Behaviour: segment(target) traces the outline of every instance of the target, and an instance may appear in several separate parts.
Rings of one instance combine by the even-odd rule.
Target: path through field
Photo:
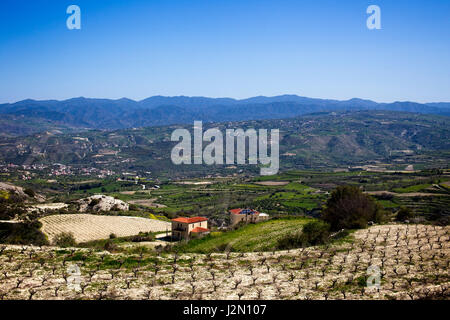
[[[53,215],[45,217],[40,220],[43,225],[42,230],[48,237],[51,242],[54,236],[62,232],[72,232],[77,242],[83,242],[100,239],[106,239],[112,233],[119,237],[136,235],[140,232],[154,232],[170,230],[171,226],[169,222],[151,219],[136,217],[112,216],[108,216],[85,214],[67,214],[63,215]]]
[[[415,192],[403,193],[398,193],[387,191],[367,191],[369,192],[364,192],[370,195],[381,195],[385,194],[394,196],[399,197],[417,197],[436,196],[449,196],[448,194],[434,193]]]
[[[286,185],[290,183],[289,181],[263,181],[259,182],[254,182],[254,184],[266,186],[282,186]]]
[[[166,207],[166,206],[162,204],[154,203],[157,199],[158,198],[150,198],[152,199],[147,199],[131,200],[127,202],[130,204],[140,205],[153,208],[162,208]]]

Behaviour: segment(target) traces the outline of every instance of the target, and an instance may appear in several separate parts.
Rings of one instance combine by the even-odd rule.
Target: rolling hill
[[[316,112],[334,111],[384,110],[410,112],[426,114],[450,115],[450,103],[437,103],[423,104],[411,102],[377,103],[373,101],[354,98],[344,101],[310,98],[293,95],[281,95],[283,96],[267,97],[262,96],[239,100],[228,98],[185,97],[171,97],[155,96],[139,101],[124,98],[116,100],[104,99],[75,98],[62,101],[52,100],[39,101],[33,100],[24,100],[16,103],[0,104],[1,127],[0,135],[11,136],[26,135],[39,132],[53,130],[61,130],[67,133],[74,130],[97,129],[123,129],[127,128],[191,123],[195,120],[201,120],[207,122],[239,121],[289,118]]]
[[[432,165],[436,167],[448,165],[450,154],[450,118],[445,116],[427,115],[388,111],[343,111],[341,112],[325,112],[278,120],[260,120],[212,123],[204,124],[204,129],[218,127],[223,133],[226,128],[251,128],[280,129],[280,169],[334,168],[381,163],[396,164],[403,168],[409,164]],[[192,130],[192,124],[115,130],[116,131],[95,130],[73,133],[47,132],[24,137],[0,137],[0,161],[4,163],[27,164],[45,163],[49,164],[60,163],[83,167],[90,166],[117,171],[154,172],[159,175],[176,176],[216,173],[229,174],[241,169],[254,173],[259,172],[258,166],[248,166],[242,165],[230,169],[225,166],[175,165],[170,160],[171,150],[176,143],[170,141],[170,136],[174,129],[182,127]]]

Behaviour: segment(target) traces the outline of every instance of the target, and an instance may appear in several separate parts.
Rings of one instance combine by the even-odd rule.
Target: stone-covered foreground
[[[449,227],[440,227],[421,225],[382,225],[360,230],[353,234],[355,240],[326,247],[313,247],[288,251],[256,253],[216,253],[207,255],[197,254],[156,254],[137,249],[133,252],[117,254],[90,251],[85,249],[66,249],[11,246],[0,247],[0,299],[7,299],[450,299],[449,256],[450,252]],[[377,265],[381,271],[381,288],[367,288],[367,269],[375,270]],[[81,276],[72,275],[75,262],[80,268]],[[79,280],[79,289],[74,288]]]

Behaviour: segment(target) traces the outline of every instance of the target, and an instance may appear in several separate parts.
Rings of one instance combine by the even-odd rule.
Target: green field
[[[275,219],[257,224],[249,224],[237,230],[225,232],[215,232],[201,239],[195,239],[185,244],[182,244],[178,247],[180,251],[189,252],[205,253],[216,252],[221,252],[228,250],[239,252],[268,251],[276,247],[278,239],[287,234],[296,232],[300,230],[304,224],[313,220],[312,218],[305,218],[289,218]]]
[[[423,191],[431,186],[431,184],[417,184],[419,185],[414,185],[402,188],[394,188],[393,191],[399,193],[408,193],[419,192]]]

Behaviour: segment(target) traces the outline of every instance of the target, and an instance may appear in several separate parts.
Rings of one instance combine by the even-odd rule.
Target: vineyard
[[[374,226],[354,232],[351,240],[338,242],[331,245],[303,248],[287,251],[259,252],[246,253],[228,252],[201,254],[153,252],[137,247],[125,253],[111,253],[78,248],[68,249],[59,248],[4,245],[0,247],[0,299],[223,299],[448,299],[450,295],[450,277],[448,273],[450,262],[450,228],[427,225],[395,225]],[[368,287],[367,282],[375,275],[367,270],[379,270],[379,286]],[[79,275],[72,273],[76,264],[80,269]]]
[[[63,232],[72,232],[77,242],[85,242],[100,239],[106,239],[112,234],[121,237],[136,235],[140,232],[158,232],[172,229],[170,223],[154,219],[149,219],[137,217],[119,216],[109,216],[86,214],[65,214],[63,215],[52,215],[45,217],[40,220],[43,224],[42,229],[43,233],[47,235],[50,241],[57,235]]]

